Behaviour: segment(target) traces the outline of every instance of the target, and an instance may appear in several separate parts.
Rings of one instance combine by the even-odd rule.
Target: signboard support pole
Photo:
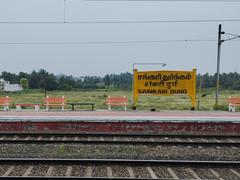
[[[136,79],[137,73],[137,69],[133,69],[133,73],[132,86],[132,94],[133,92],[132,97],[132,110],[136,110],[136,104],[138,96],[136,92],[135,93],[136,89],[136,82],[137,84]]]

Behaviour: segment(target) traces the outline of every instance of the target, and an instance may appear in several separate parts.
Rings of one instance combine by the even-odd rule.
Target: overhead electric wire
[[[227,35],[232,36],[232,37],[225,39],[222,40],[222,42],[228,41],[240,38],[240,35],[234,34],[232,33],[222,32]]]
[[[147,44],[167,43],[182,43],[199,42],[217,42],[217,40],[210,39],[208,40],[195,40],[188,39],[184,40],[168,40],[144,41],[98,41],[80,42],[0,42],[0,45],[70,45],[93,44]],[[234,40],[235,42],[238,41],[239,43],[239,40]],[[225,41],[227,41],[226,39]]]
[[[226,39],[221,40],[223,41],[223,42],[232,40],[240,38],[240,35],[231,35],[234,36],[234,37]],[[229,33],[228,34],[229,36]]]
[[[240,37],[240,35],[231,33],[223,32],[227,35],[236,36],[236,37]]]
[[[128,20],[109,21],[68,21],[65,19],[62,21],[0,21],[0,24],[142,24],[161,23],[203,23],[222,22],[240,22],[240,19],[201,19],[183,20],[132,20],[126,21]]]
[[[188,42],[215,42],[218,40],[210,39],[185,39],[181,40],[148,40],[130,41],[95,41],[71,42],[0,42],[0,45],[56,45],[73,44],[134,44],[151,43],[171,43]]]
[[[84,0],[87,1],[100,1],[98,2],[103,1],[108,1],[112,2],[117,1],[115,2],[120,1],[137,1],[135,2],[140,1],[148,1],[163,2],[240,2],[240,0]]]

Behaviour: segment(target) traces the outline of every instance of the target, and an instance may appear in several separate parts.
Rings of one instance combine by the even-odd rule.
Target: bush
[[[228,111],[228,106],[226,105],[216,105],[216,103],[213,107],[213,110]]]
[[[26,90],[28,89],[28,80],[25,78],[21,78],[20,81],[20,83],[23,89]]]

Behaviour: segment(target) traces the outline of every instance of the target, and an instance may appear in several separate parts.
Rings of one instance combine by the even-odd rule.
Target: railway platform
[[[6,112],[0,112],[0,132],[30,132],[35,133],[44,132],[55,133],[59,132],[72,133],[107,133],[130,134],[136,134],[140,133],[147,134],[204,134],[209,135],[213,134],[240,135],[240,113],[226,112],[195,111],[165,111],[157,112],[135,111],[129,111],[125,112],[121,111],[80,111],[76,112],[68,111],[61,112],[53,111],[49,112],[41,111],[40,112],[24,111],[19,112],[13,111]]]

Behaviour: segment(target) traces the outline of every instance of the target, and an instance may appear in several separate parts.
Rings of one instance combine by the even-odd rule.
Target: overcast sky
[[[167,67],[156,67],[148,66],[147,69],[190,70],[197,67],[198,73],[208,73],[212,74],[216,72],[217,41],[197,42],[172,42],[132,43],[132,41],[158,41],[200,39],[217,40],[218,23],[222,23],[224,32],[226,32],[240,35],[240,21],[230,22],[190,23],[93,23],[76,23],[72,24],[68,23],[0,23],[0,71],[8,71],[17,73],[20,71],[29,72],[43,68],[50,72],[57,74],[62,73],[75,76],[92,75],[104,75],[109,73],[132,72],[132,63],[166,63]],[[131,21],[155,21],[205,19],[240,19],[240,2],[182,2],[130,1],[100,1],[66,0],[65,19],[68,22]],[[62,22],[64,18],[63,0],[0,0],[0,22]],[[240,74],[240,39],[237,41],[232,41],[224,42],[222,46],[221,63],[221,72],[231,72],[236,71]],[[3,44],[6,43],[44,43],[46,42],[50,43],[61,42],[66,42],[63,44]],[[130,43],[83,43],[86,42],[120,42],[130,41]],[[230,36],[223,35],[225,39]],[[77,44],[70,44],[73,42]]]

